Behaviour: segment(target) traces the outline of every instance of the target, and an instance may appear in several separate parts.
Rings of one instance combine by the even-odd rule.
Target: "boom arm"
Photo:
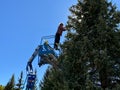
[[[38,47],[37,47],[32,55],[29,60],[27,64],[26,70],[28,71],[31,70],[33,71],[32,64],[33,61],[37,55],[41,46],[39,44]]]
[[[53,66],[54,68],[59,69],[57,62],[57,57],[56,53],[55,53],[53,48],[46,42],[44,44],[40,45],[37,46],[37,47],[30,58],[29,59],[27,63],[26,70],[28,72],[27,77],[25,81],[27,81],[26,88],[26,90],[32,90],[34,87],[36,79],[36,73],[33,72],[33,70],[32,63],[36,56],[38,55],[40,58],[38,63],[39,67],[43,65],[44,64],[49,64]],[[41,44],[42,43],[42,39],[45,38],[50,38],[51,36],[47,37],[43,37],[41,40]]]
[[[30,58],[27,64],[26,70],[28,71],[28,72],[32,70],[33,71],[32,63],[35,58],[37,55],[41,58],[38,64],[40,66],[43,64],[47,64],[45,63],[50,64],[52,64],[50,65],[56,66],[54,61],[56,61],[57,56],[54,51],[52,47],[50,47],[50,46],[46,41],[43,45],[39,45],[35,50],[31,57]]]

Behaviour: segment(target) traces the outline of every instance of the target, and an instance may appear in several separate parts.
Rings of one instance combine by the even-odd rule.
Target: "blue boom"
[[[57,61],[57,56],[54,50],[48,43],[49,42],[45,42],[41,45],[38,45],[37,47],[30,58],[27,63],[26,69],[27,73],[28,71],[27,78],[26,90],[33,90],[35,84],[36,78],[36,73],[33,72],[33,70],[32,63],[36,56],[40,57],[38,64],[39,66],[40,67],[45,64],[49,64],[56,68],[58,68]]]
[[[36,48],[34,52],[30,58],[27,64],[26,69],[28,72],[33,71],[32,63],[36,56],[38,55],[40,57],[39,64],[38,62],[39,67],[43,65],[44,64],[52,64],[49,59],[51,59],[53,62],[53,59],[56,61],[57,56],[53,48],[51,47],[50,46],[46,41],[43,45],[40,45]],[[53,66],[55,66],[54,64]]]

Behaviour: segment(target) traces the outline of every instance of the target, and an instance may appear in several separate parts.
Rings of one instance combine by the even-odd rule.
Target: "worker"
[[[60,23],[59,25],[55,36],[54,47],[57,51],[58,49],[59,51],[58,46],[60,40],[60,36],[62,36],[62,32],[66,30],[63,24],[64,23]]]

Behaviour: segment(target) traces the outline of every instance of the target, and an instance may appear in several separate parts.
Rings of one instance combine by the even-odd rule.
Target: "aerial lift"
[[[40,67],[45,64],[49,64],[53,66],[55,68],[59,68],[57,62],[58,55],[56,54],[54,48],[52,48],[48,42],[48,41],[43,42],[43,39],[47,39],[54,38],[54,35],[50,35],[52,36],[45,36],[41,38],[41,44],[37,46],[37,47],[30,58],[27,63],[26,69],[27,73],[27,78],[26,79],[27,83],[26,86],[26,90],[33,90],[35,84],[36,78],[36,72],[33,71],[33,68],[32,63],[37,55],[38,57],[38,63],[39,67]]]

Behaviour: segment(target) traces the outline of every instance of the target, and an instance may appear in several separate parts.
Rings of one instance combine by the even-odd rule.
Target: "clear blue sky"
[[[16,82],[22,70],[23,72],[24,70],[24,79],[26,75],[25,71],[26,65],[26,64],[28,60],[34,51],[34,50],[40,43],[41,37],[43,36],[54,35],[56,31],[57,27],[60,22],[62,22],[65,24],[68,19],[67,18],[70,14],[69,10],[68,10],[71,5],[76,4],[76,1],[78,0],[0,0],[0,62],[0,84],[5,85],[6,85],[12,74],[15,74]],[[36,57],[34,64],[33,62],[34,68],[37,68],[38,75],[38,79],[41,80],[42,80],[44,72],[45,72],[46,66],[39,68],[37,64],[37,59]],[[113,0],[114,2],[118,6],[120,6],[120,1],[118,0]],[[64,35],[62,37],[64,40]]]
[[[0,0],[0,62],[0,84],[5,85],[11,77],[13,73],[14,75],[15,73],[16,82],[22,70],[24,71],[24,78],[26,75],[25,70],[27,62],[30,57],[40,42],[42,36],[54,35],[56,31],[57,27],[60,22],[66,23],[67,19],[67,17],[69,14],[69,7],[77,1],[75,0]],[[36,68],[37,68],[38,74],[38,79],[42,80],[46,67],[46,66],[39,68],[37,64],[37,58],[36,58],[33,64],[35,69]]]

